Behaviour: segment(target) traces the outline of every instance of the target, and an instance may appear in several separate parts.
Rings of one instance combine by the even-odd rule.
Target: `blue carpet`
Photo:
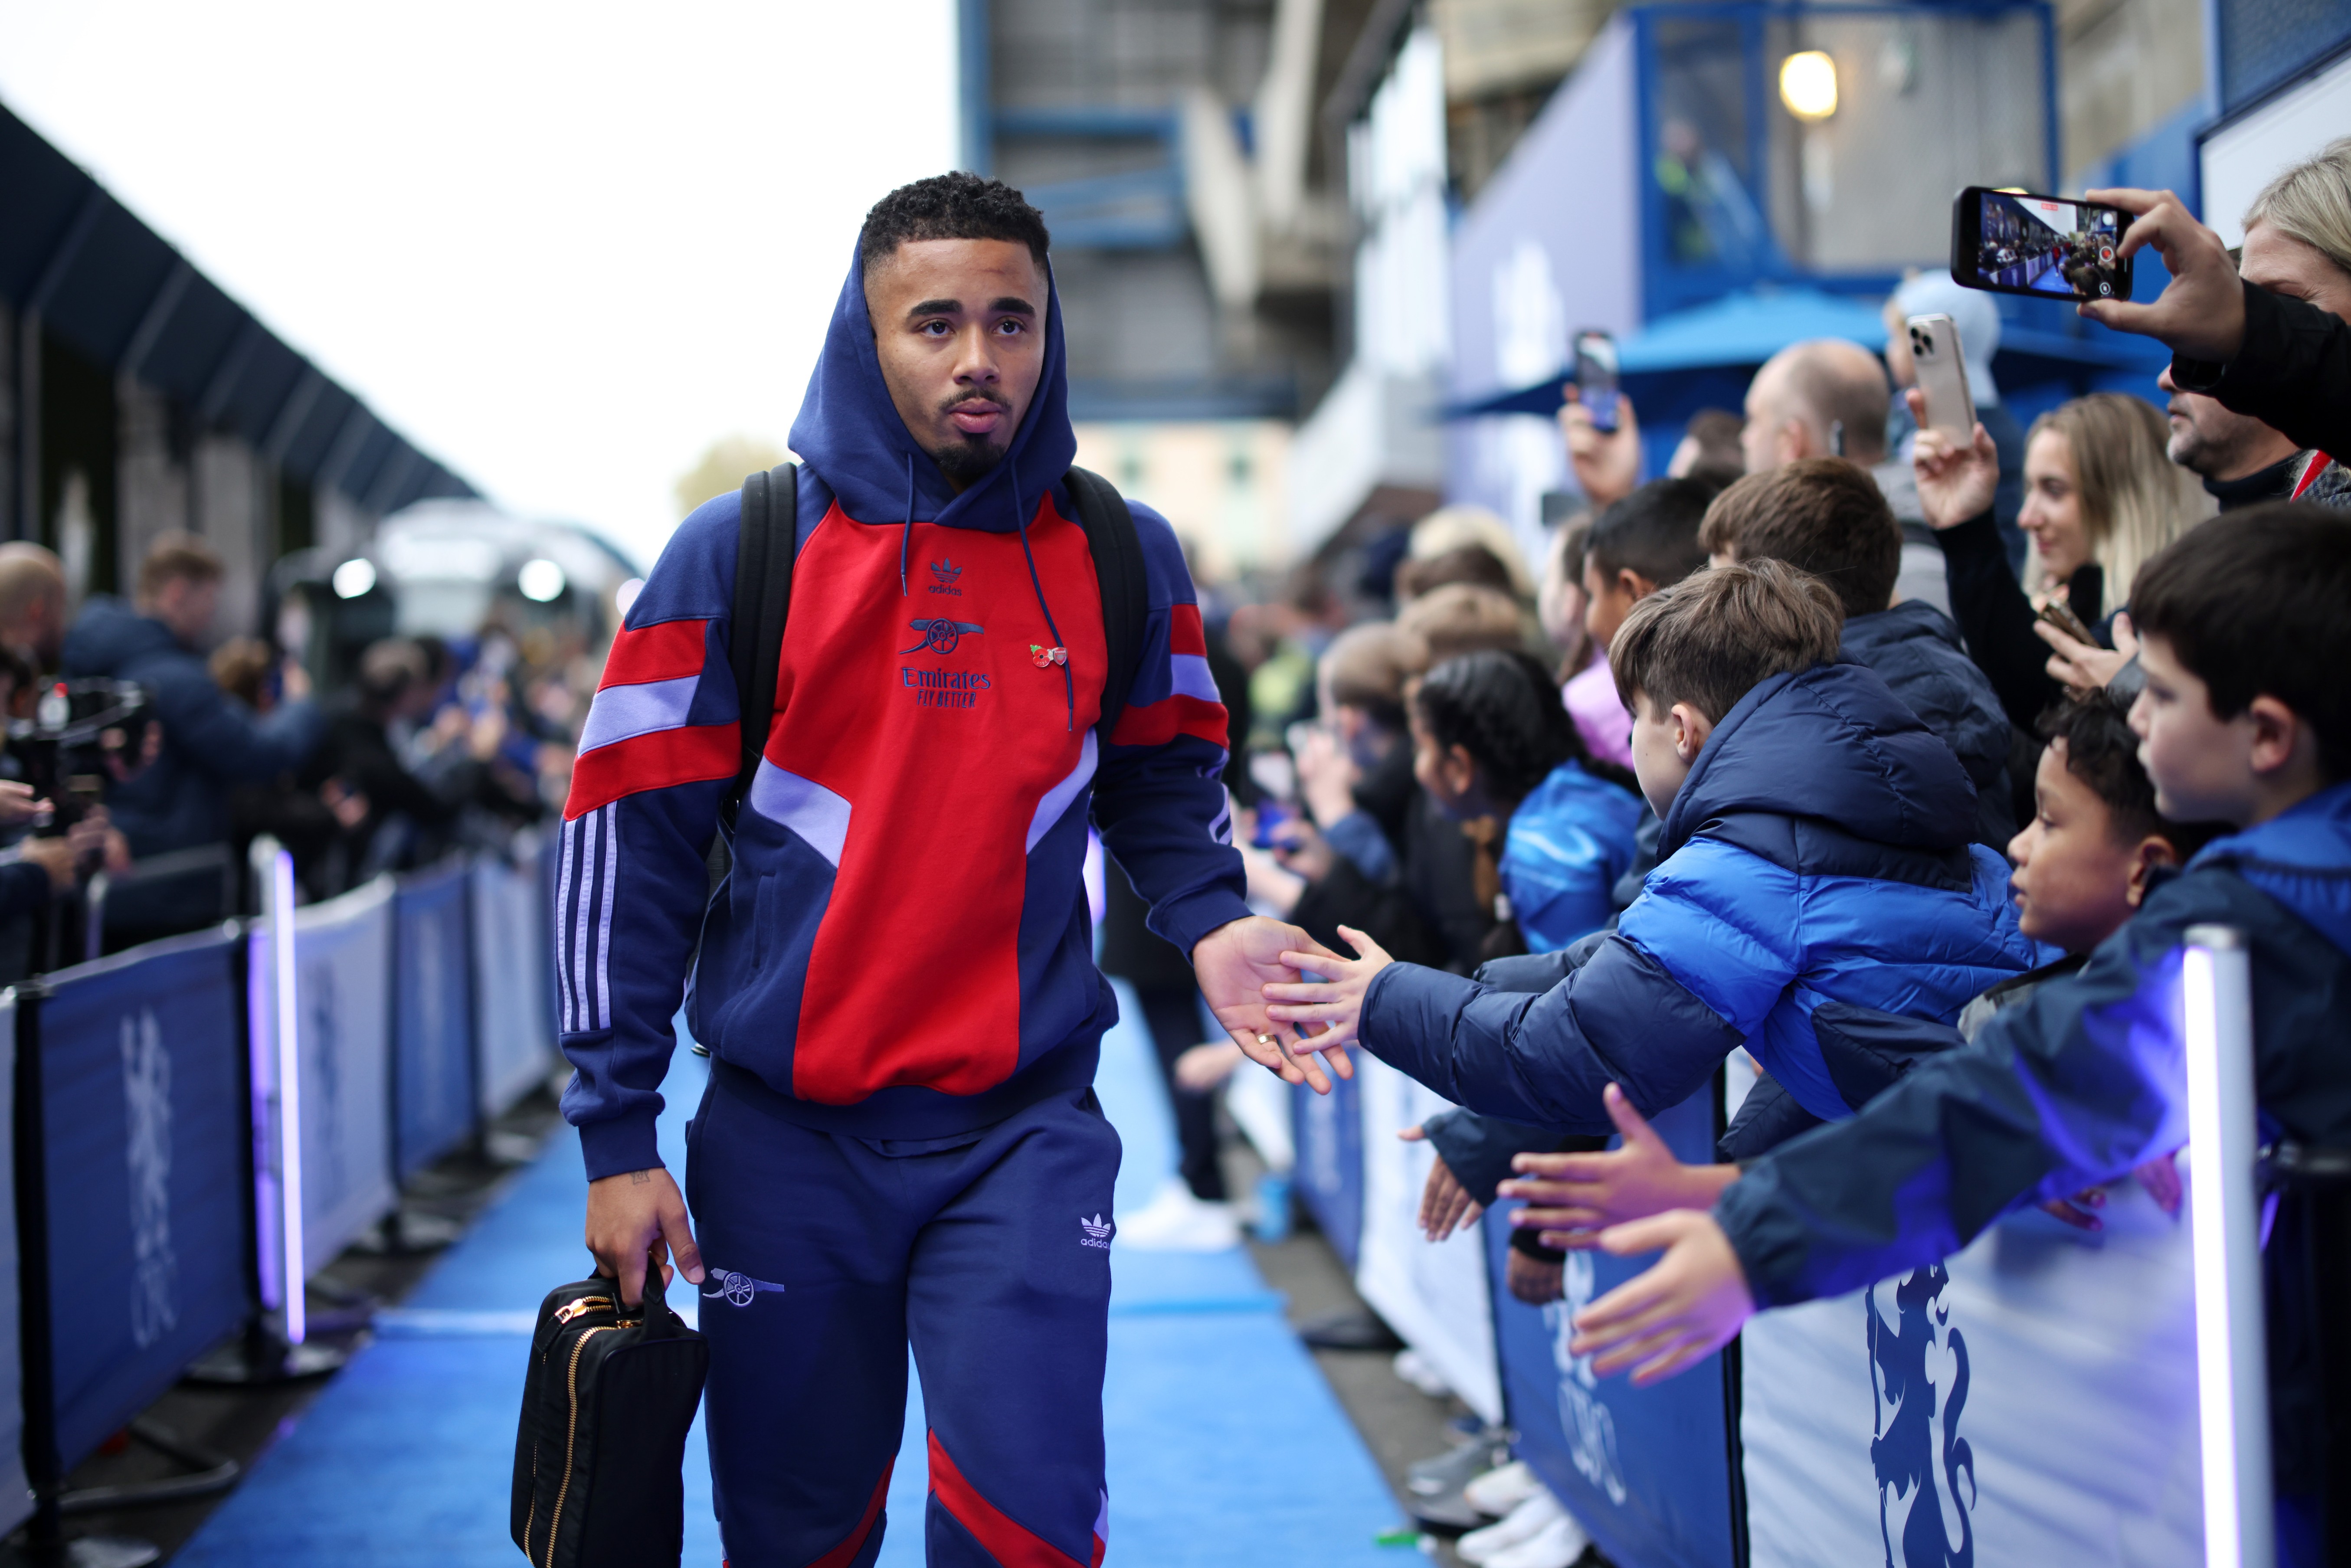
[[[302,1416],[173,1561],[181,1568],[292,1568],[330,1562],[350,1568],[507,1568],[517,1561],[507,1516],[515,1414],[526,1364],[528,1317],[549,1287],[589,1271],[580,1238],[585,1198],[578,1139],[560,1133]],[[1374,1545],[1374,1535],[1399,1517],[1376,1468],[1244,1251],[1201,1255],[1136,1253],[1115,1247],[1106,1400],[1113,1563],[1158,1568],[1259,1563],[1400,1568],[1405,1554]],[[1124,1023],[1105,1040],[1098,1092],[1126,1147],[1115,1200],[1121,1213],[1139,1208],[1175,1166],[1173,1130],[1147,1036]],[[917,1568],[926,1479],[920,1395],[914,1391],[889,1500],[883,1568]],[[686,1451],[686,1563],[714,1568],[721,1557],[699,1422]],[[705,1064],[681,1050],[668,1082],[661,1134],[664,1160],[683,1169],[683,1127],[701,1092]],[[692,1293],[672,1288],[682,1310]]]

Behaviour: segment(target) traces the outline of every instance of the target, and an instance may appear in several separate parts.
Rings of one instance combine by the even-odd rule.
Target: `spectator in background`
[[[1840,656],[1873,668],[1900,700],[1949,746],[1977,789],[1976,841],[2001,851],[2016,832],[2017,814],[2011,799],[2009,722],[1987,678],[1971,662],[1949,617],[1923,601],[1890,601],[1901,561],[1902,534],[1879,487],[1852,465],[1831,459],[1805,459],[1741,479],[1719,497],[1707,512],[1700,537],[1715,563],[1772,558],[1821,578],[1838,597],[1844,613]]]
[[[1536,591],[1536,582],[1524,559],[1517,538],[1502,517],[1482,507],[1459,503],[1433,511],[1412,527],[1406,558],[1412,561],[1432,560],[1466,549],[1482,549],[1502,564],[1509,575],[1508,583],[1493,584],[1521,601],[1531,602]]]
[[[159,756],[142,772],[109,788],[109,808],[134,853],[142,858],[197,846],[226,843],[230,831],[227,791],[235,783],[266,781],[301,764],[316,745],[322,727],[321,715],[308,699],[308,675],[290,659],[280,667],[285,702],[266,719],[216,686],[199,649],[209,636],[225,572],[220,559],[201,538],[173,531],[156,538],[140,568],[135,606],[106,595],[91,599],[63,642],[62,668],[66,677],[103,676],[137,682],[151,689],[163,733]],[[222,912],[179,908],[157,888],[157,903],[142,911],[142,924],[166,927],[183,918],[217,919]],[[138,902],[128,886],[116,901],[123,904]]]
[[[1509,566],[1482,543],[1450,548],[1439,554],[1424,558],[1409,557],[1398,566],[1395,578],[1395,597],[1400,606],[1442,586],[1458,583],[1472,584],[1514,597],[1516,586]]]
[[[38,544],[20,540],[0,544],[0,644],[16,650],[29,661],[34,676],[56,667],[67,629],[65,577],[57,555]]]
[[[439,699],[428,654],[413,640],[382,639],[365,648],[359,662],[354,687],[332,709],[324,740],[301,773],[303,786],[317,792],[344,824],[351,883],[364,883],[381,871],[413,868],[436,852],[474,785],[470,778],[455,780],[458,788],[447,794],[421,779],[402,760],[392,733],[429,716]]]
[[[2201,477],[2203,487],[2222,512],[2269,501],[2288,499],[2329,460],[2324,453],[2298,448],[2292,440],[2255,418],[2233,413],[2212,397],[2179,389],[2168,365],[2157,380],[2168,397],[2166,413],[2170,433],[2167,450],[2170,460]]]
[[[1917,383],[1906,323],[1910,317],[1938,314],[1949,317],[1959,335],[1970,400],[2000,457],[2001,480],[1992,508],[2011,570],[2022,573],[2028,543],[2017,519],[2022,505],[2025,432],[2002,403],[1991,367],[2001,336],[2001,319],[1991,295],[1959,287],[1945,270],[1911,273],[1888,298],[1883,310],[1887,334],[1885,358],[1895,389],[1886,425],[1886,459],[1874,471],[1907,535],[1904,567],[1897,599],[1928,598],[1948,612],[1940,558],[1919,509],[1910,466],[1917,425],[1903,392]]]
[[[2184,475],[2167,457],[2168,427],[2149,403],[2124,394],[2098,393],[2063,404],[2036,420],[2028,436],[2023,526],[2034,543],[2024,586],[2007,572],[1991,507],[1998,475],[1996,449],[1980,425],[1971,451],[1956,448],[1939,431],[1923,428],[1917,437],[1915,464],[1921,507],[1945,554],[1954,619],[2015,727],[2028,731],[2066,689],[2051,669],[2050,644],[2035,632],[2035,603],[2055,602],[2090,629],[2097,629],[2113,599],[2117,609],[2141,563],[2179,535],[2202,512],[2203,497],[2190,498]]]
[[[1518,601],[1497,590],[1464,581],[1438,586],[1403,605],[1396,619],[1398,628],[1420,639],[1431,664],[1482,648],[1524,648],[1527,641],[1527,622]]]
[[[1721,409],[1704,409],[1692,415],[1686,423],[1684,435],[1667,465],[1667,477],[1698,477],[1720,486],[1727,485],[1745,472],[1741,435],[1744,423],[1741,415]]]
[[[1604,644],[1593,636],[1587,623],[1590,601],[1583,577],[1593,524],[1586,517],[1564,523],[1554,532],[1538,603],[1538,617],[1546,638],[1563,652],[1558,667],[1562,686],[1562,702],[1589,755],[1615,766],[1630,767],[1630,720],[1615,693]]]
[[[1252,727],[1248,737],[1248,750],[1280,749],[1288,725],[1312,713],[1315,663],[1332,637],[1346,624],[1344,606],[1313,566],[1297,568],[1284,594],[1272,603],[1240,608],[1233,617],[1241,632],[1269,650],[1249,673],[1249,692]]]
[[[1886,412],[1890,393],[1884,367],[1874,354],[1844,340],[1817,339],[1793,344],[1768,360],[1749,383],[1740,444],[1747,474],[1761,473],[1784,463],[1809,457],[1838,457],[1870,469],[1885,460]]]

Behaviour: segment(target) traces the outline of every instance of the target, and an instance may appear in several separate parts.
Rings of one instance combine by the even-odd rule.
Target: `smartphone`
[[[1976,417],[1968,385],[1959,331],[1952,319],[1940,313],[1908,317],[1906,326],[1917,382],[1927,406],[1927,425],[1941,432],[1963,449],[1970,445]]]
[[[2077,641],[2096,648],[2102,645],[2091,629],[2062,601],[2053,600],[2040,607],[2036,613],[2038,619],[2054,626]]]
[[[1295,820],[1298,814],[1296,809],[1277,800],[1269,799],[1261,800],[1257,809],[1254,832],[1250,841],[1253,847],[1262,850],[1277,850],[1290,847],[1287,837],[1279,834],[1278,831]]]
[[[2117,253],[2132,217],[2119,208],[2023,193],[1970,186],[1961,191],[1954,204],[1950,271],[1955,281],[1970,288],[2034,297],[2076,299],[2129,299],[2132,290],[2132,262]]]
[[[1594,430],[1613,434],[1619,426],[1618,402],[1619,395],[1617,344],[1610,333],[1589,329],[1576,333],[1573,342],[1575,353],[1575,378],[1580,402],[1589,412]]]

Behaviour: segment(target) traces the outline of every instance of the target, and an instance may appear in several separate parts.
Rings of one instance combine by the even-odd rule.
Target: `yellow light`
[[[1788,111],[1802,120],[1817,122],[1834,114],[1839,98],[1835,68],[1833,58],[1823,51],[1809,50],[1792,54],[1783,60],[1779,76],[1779,92]]]

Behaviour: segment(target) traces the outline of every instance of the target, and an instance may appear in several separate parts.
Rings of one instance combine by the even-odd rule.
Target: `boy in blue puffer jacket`
[[[1351,932],[1356,960],[1301,959],[1329,980],[1266,986],[1273,1017],[1323,1023],[1469,1110],[1563,1131],[1604,1134],[1613,1130],[1602,1092],[1613,1080],[1644,1115],[1677,1103],[1702,1086],[1729,1051],[1742,1045],[1813,1115],[1842,1120],[1857,1107],[1839,1085],[1868,1077],[1864,1019],[1889,1013],[1949,1023],[1975,994],[2051,956],[2019,932],[1999,856],[1972,843],[1976,790],[1949,749],[1865,667],[1835,662],[1843,618],[1836,598],[1818,580],[1775,560],[1720,566],[1643,601],[1626,618],[1609,651],[1621,694],[1635,715],[1633,750],[1642,791],[1664,821],[1659,863],[1614,933],[1587,961],[1541,995],[1505,992],[1416,966],[1400,965]]]

